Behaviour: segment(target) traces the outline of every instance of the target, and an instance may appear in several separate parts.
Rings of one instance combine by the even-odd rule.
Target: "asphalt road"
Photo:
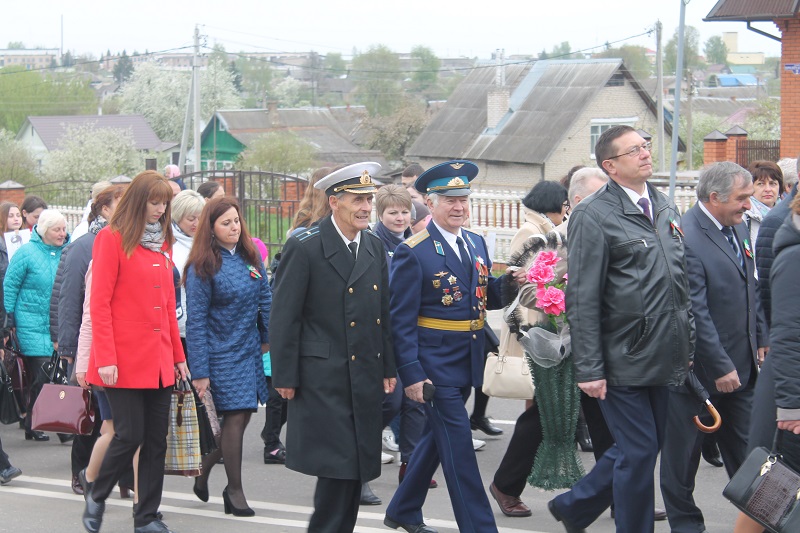
[[[292,472],[280,465],[264,465],[262,458],[263,445],[259,436],[264,420],[263,410],[253,417],[245,436],[244,467],[244,485],[250,506],[257,511],[254,518],[234,518],[223,513],[221,493],[227,481],[221,464],[215,467],[210,480],[211,500],[207,503],[200,502],[192,492],[192,479],[167,475],[161,508],[166,523],[177,533],[245,532],[299,532],[305,530],[310,516],[315,479]],[[12,463],[23,470],[23,475],[0,488],[0,532],[50,532],[67,533],[83,531],[80,520],[83,509],[83,498],[72,493],[70,486],[70,445],[60,445],[55,435],[46,443],[24,441],[24,433],[15,426],[0,426],[0,437]],[[703,462],[699,469],[695,497],[705,515],[707,528],[710,533],[731,532],[736,516],[735,508],[720,495],[727,479],[724,469],[713,467]],[[474,434],[487,442],[486,447],[477,453],[484,486],[489,484],[507,446],[515,420],[523,408],[522,402],[492,399],[487,412],[506,433],[494,439],[481,434]],[[499,530],[503,533],[556,533],[565,531],[548,513],[546,503],[556,494],[528,487],[521,498],[533,509],[533,517],[510,518],[503,516],[491,499]],[[397,487],[398,463],[384,465],[381,477],[371,483],[373,490],[384,500],[384,505],[361,508],[356,532],[366,533],[391,531],[382,524],[386,505]],[[423,511],[427,523],[444,533],[458,531],[449,500],[444,477],[440,471],[435,475],[440,487],[430,491]],[[116,492],[109,499],[102,531],[107,533],[130,532],[132,528],[131,500],[122,500]],[[593,533],[615,532],[614,523],[606,512],[588,530]],[[591,453],[579,453],[587,470],[591,469],[594,461]],[[655,524],[655,533],[665,533],[670,530],[666,521]],[[655,504],[663,507],[658,489]]]

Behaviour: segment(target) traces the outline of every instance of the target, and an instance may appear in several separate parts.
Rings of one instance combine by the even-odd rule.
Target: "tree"
[[[81,126],[69,126],[60,141],[58,150],[50,152],[46,158],[43,168],[43,175],[47,183],[92,183],[102,179],[107,179],[121,174],[132,175],[143,167],[143,156],[136,151],[132,130],[128,129],[97,128],[95,124],[86,124]]]
[[[389,116],[377,116],[369,118],[365,125],[368,132],[367,148],[380,150],[389,160],[401,160],[407,151],[428,123],[430,118],[424,106],[421,102],[405,98],[402,106]]]
[[[42,73],[35,71],[29,71],[22,67],[4,67],[0,76],[0,129],[6,129],[15,132],[19,130],[28,115],[71,115],[91,113],[96,110],[97,98],[93,90],[89,87],[88,80],[58,73]]]
[[[727,64],[727,58],[728,50],[726,45],[721,37],[717,35],[709,37],[704,46],[704,51],[706,59],[709,64]]]
[[[780,98],[765,98],[758,101],[756,108],[750,111],[745,120],[743,127],[748,133],[748,138],[752,140],[772,140],[781,138],[780,120],[781,116],[781,103]]]
[[[608,48],[602,52],[593,55],[594,58],[622,58],[626,68],[632,73],[634,77],[640,80],[649,78],[652,71],[650,63],[646,56],[646,50],[644,46],[628,45],[627,44],[617,48]]]
[[[414,85],[417,90],[425,90],[435,86],[438,80],[438,72],[441,66],[441,61],[434,53],[432,49],[419,45],[412,48],[410,56],[418,61],[412,76],[412,80]]]
[[[400,66],[399,57],[384,45],[372,45],[367,52],[355,56],[352,62],[351,77],[356,83],[355,93],[359,102],[364,104],[371,115],[387,116],[394,112],[401,101],[402,94]]]
[[[314,165],[315,151],[310,144],[295,134],[287,131],[267,133],[256,138],[240,155],[237,164],[237,168],[254,170],[258,170],[288,174],[298,174],[306,172]]]
[[[332,52],[324,56],[323,63],[324,75],[329,78],[334,77],[338,77],[346,73],[346,64],[341,53]]]
[[[125,50],[123,50],[122,54],[114,65],[112,73],[114,78],[117,83],[122,83],[130,79],[131,75],[133,74],[134,68],[133,62],[127,54]]]
[[[142,114],[162,140],[179,140],[181,136],[191,82],[189,73],[161,69],[154,62],[145,62],[137,65],[129,81],[123,84],[120,90],[120,109],[122,113]],[[237,109],[241,107],[241,100],[233,85],[233,76],[222,61],[210,61],[207,68],[200,73],[200,84],[201,120],[206,120],[219,109]]]
[[[704,149],[704,143],[703,139],[714,130],[720,130],[723,126],[724,119],[719,117],[703,113],[695,112],[692,115],[692,159],[695,167],[702,166]],[[685,141],[688,139],[688,133],[685,114],[681,112],[679,130],[681,139]]]
[[[269,62],[260,58],[253,58],[246,56],[244,52],[240,52],[236,61],[237,69],[241,77],[241,93],[245,97],[246,101],[245,105],[249,108],[260,107],[266,107],[266,103],[265,99],[271,85],[272,77],[272,70]]]
[[[684,32],[684,69],[689,69],[700,66],[699,55],[699,51],[700,33],[694,26],[686,26]],[[678,30],[677,28],[672,37],[665,46],[664,51],[664,70],[665,74],[675,74],[677,66],[677,58]]]
[[[12,41],[8,43],[7,48],[8,49],[12,50],[25,49],[25,44],[21,41]]]
[[[75,62],[75,60],[69,50],[62,55],[61,62],[61,66],[64,67],[70,67],[74,66]]]
[[[33,155],[26,146],[16,140],[15,136],[12,132],[0,129],[0,167],[2,170],[3,181],[8,180],[12,180],[25,185],[32,185],[38,182],[36,174],[38,165]]]
[[[308,101],[303,99],[304,84],[296,79],[291,77],[286,77],[274,87],[270,94],[270,99],[277,101],[280,107],[284,107],[288,108],[295,107],[299,107],[305,105],[310,105]]]

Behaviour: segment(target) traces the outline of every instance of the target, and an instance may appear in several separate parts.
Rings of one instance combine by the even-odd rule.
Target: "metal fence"
[[[186,174],[181,177],[188,188],[195,190],[203,183],[214,180],[224,188],[226,195],[235,196],[238,200],[249,231],[253,237],[261,239],[267,247],[271,258],[282,249],[292,222],[308,182],[304,177],[269,172],[224,170],[213,170]]]

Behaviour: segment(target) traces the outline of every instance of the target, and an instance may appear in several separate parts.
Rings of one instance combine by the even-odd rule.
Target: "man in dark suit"
[[[478,166],[468,161],[450,161],[433,167],[420,175],[414,185],[419,192],[428,195],[428,205],[433,217],[426,229],[398,246],[392,260],[391,295],[392,329],[400,377],[408,397],[418,402],[424,402],[428,423],[409,462],[405,476],[387,509],[384,525],[414,533],[435,533],[434,529],[423,523],[422,509],[432,476],[441,462],[459,530],[465,532],[490,533],[497,530],[475,457],[469,419],[464,404],[473,386],[481,386],[483,378],[486,308],[499,308],[499,283],[491,274],[491,262],[483,237],[462,228],[468,216],[469,181],[478,174]],[[429,383],[436,387],[432,397],[423,393]]]
[[[321,220],[319,225],[288,239],[283,251],[281,265],[275,281],[274,304],[279,311],[270,318],[270,330],[273,382],[276,391],[288,401],[286,467],[318,478],[309,532],[339,533],[353,531],[356,523],[362,483],[379,477],[382,427],[381,404],[384,396],[395,388],[395,366],[389,320],[389,293],[386,255],[379,237],[367,230],[375,188],[370,176],[382,168],[376,163],[360,163],[343,168],[319,180],[315,187],[325,191],[333,214]]]
[[[721,414],[723,422],[717,439],[728,475],[732,476],[745,459],[751,407],[758,365],[767,350],[767,329],[758,299],[753,250],[742,215],[749,207],[754,185],[750,173],[735,163],[722,161],[707,168],[700,175],[697,189],[698,203],[683,216],[687,268],[697,334],[694,372],[711,396],[711,400]],[[695,504],[693,496],[703,434],[695,427],[692,418],[703,409],[684,386],[670,388],[667,430],[661,460],[661,486],[672,533],[698,533],[706,531],[702,513]]]

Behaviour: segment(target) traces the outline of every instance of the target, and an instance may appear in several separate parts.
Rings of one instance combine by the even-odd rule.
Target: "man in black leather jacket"
[[[683,384],[694,349],[694,328],[684,256],[683,235],[676,206],[646,181],[652,174],[651,146],[632,127],[614,126],[602,134],[595,149],[596,158],[610,178],[608,184],[576,206],[569,223],[569,281],[566,295],[576,376],[580,389],[597,399],[616,442],[597,463],[594,469],[568,492],[549,502],[549,509],[570,533],[583,532],[612,502],[616,502],[617,532],[639,533],[652,530],[654,495],[653,472],[666,423],[668,385]]]

